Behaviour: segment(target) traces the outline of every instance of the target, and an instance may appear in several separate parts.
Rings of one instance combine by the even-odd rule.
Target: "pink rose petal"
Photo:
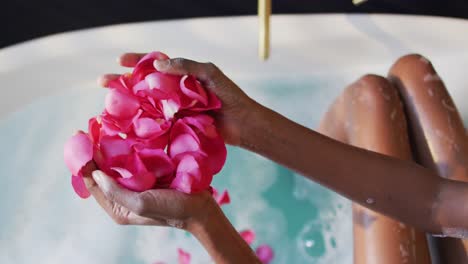
[[[264,264],[269,264],[272,260],[274,258],[274,254],[273,250],[270,246],[266,245],[261,245],[255,250],[256,254],[260,261]]]
[[[178,263],[181,264],[190,264],[191,259],[191,255],[187,252],[179,248],[178,251]]]
[[[174,115],[179,111],[180,106],[175,100],[169,99],[167,100],[161,100],[161,105],[162,111],[166,120],[170,120],[173,119]]]
[[[208,158],[207,163],[213,175],[218,173],[221,170],[225,163],[227,155],[227,150],[225,145],[224,140],[221,136],[217,134],[214,124],[214,119],[209,116],[205,115],[196,115],[194,116],[186,117],[181,120],[185,123],[193,126],[197,128],[197,132],[200,143],[200,147],[202,152],[206,154]]]
[[[134,131],[137,136],[142,138],[146,138],[154,136],[158,136],[164,133],[169,129],[170,125],[167,121],[162,119],[144,118],[140,118],[134,121]]]
[[[131,176],[133,177],[127,178],[117,178],[117,180],[121,185],[130,190],[137,192],[141,192],[152,189],[156,182],[156,178],[149,172],[140,174],[136,175]]]
[[[152,89],[156,89],[161,91],[169,95],[175,95],[179,87],[180,77],[173,75],[164,74],[159,72],[153,72],[155,73],[148,74],[145,78],[146,83],[148,84],[148,88],[152,90]]]
[[[242,231],[239,233],[241,237],[245,240],[247,244],[251,245],[255,239],[256,236],[253,230],[248,229],[243,231]]]
[[[168,56],[163,53],[159,52],[151,52],[146,55],[141,59],[140,60],[135,67],[132,74],[132,79],[135,81],[139,81],[143,80],[145,76],[151,73],[156,71],[156,70],[153,65],[154,60],[164,60],[169,58]]]
[[[113,170],[119,173],[121,177],[118,177],[117,180],[119,183],[128,189],[139,192],[145,191],[151,189],[155,185],[156,181],[156,176],[152,173],[147,170],[143,162],[137,153],[133,153],[132,155],[129,155],[125,165],[126,169],[120,168],[113,168]]]
[[[230,202],[230,198],[229,194],[227,190],[224,190],[221,194],[216,190],[218,189],[212,188],[213,192],[213,196],[218,204],[220,206],[231,203]]]
[[[159,149],[144,149],[138,152],[138,153],[143,163],[148,171],[153,173],[156,178],[163,177],[174,172],[175,167],[172,161],[169,157],[163,150]]]
[[[100,142],[100,148],[103,155],[108,160],[118,156],[127,155],[131,154],[131,146],[130,142],[123,139],[119,137],[103,137]]]
[[[93,143],[98,143],[100,139],[101,135],[101,127],[102,127],[100,123],[102,121],[100,117],[92,117],[88,122],[88,127],[89,135]],[[99,118],[101,121],[97,121],[99,120],[97,119]]]
[[[200,151],[200,141],[198,137],[194,131],[187,125],[181,120],[178,120],[172,128],[170,135],[170,140],[171,142],[169,146],[168,152],[171,157],[174,157],[182,153]]]
[[[81,173],[82,168],[92,159],[98,167],[125,187],[135,191],[142,191],[153,188],[172,188],[188,193],[192,193],[209,189],[213,175],[220,171],[226,161],[226,149],[223,139],[217,131],[213,117],[204,113],[221,108],[221,101],[210,91],[205,89],[198,80],[191,76],[180,76],[165,74],[157,71],[153,65],[154,60],[168,59],[168,55],[158,52],[152,52],[143,57],[137,64],[131,73],[124,74],[109,83],[109,92],[105,99],[105,109],[102,114],[88,121],[88,134],[81,133],[67,142],[64,151],[65,163],[72,173],[72,185],[81,198],[89,195],[84,185]],[[216,200],[222,205],[230,201],[228,192],[223,192]]]
[[[210,172],[214,175],[220,172],[226,162],[227,152],[226,146],[223,138],[219,137],[212,139],[200,136],[200,141],[201,149],[205,154],[208,158],[207,159],[207,164]]]
[[[72,176],[71,180],[73,188],[76,194],[80,197],[84,199],[88,198],[90,195],[90,193],[86,187],[84,182],[83,177],[79,176]]]
[[[199,153],[193,152],[195,153],[190,153],[182,154],[176,157],[177,164],[176,175],[170,187],[178,190],[185,193],[196,193],[202,191],[207,190],[212,180],[213,175],[209,173],[209,172],[203,163],[203,157]]]
[[[124,93],[119,90],[115,89],[111,89],[107,95],[105,99],[105,107],[107,112],[111,115],[115,117],[122,118],[130,118],[134,116],[137,112],[140,106],[139,101],[133,96],[127,93]]]
[[[92,160],[93,156],[93,145],[90,138],[85,133],[80,131],[75,135],[70,138],[65,144],[64,149],[64,159],[66,165],[73,175],[79,175],[81,170],[88,162]]]
[[[214,124],[214,120],[211,116],[200,114],[199,115],[184,117],[183,120],[186,124],[196,127],[199,131],[207,137],[212,138],[218,136],[215,125]]]
[[[207,94],[205,90],[196,79],[191,76],[186,75],[185,74],[180,81],[180,87],[181,91],[184,95],[188,97],[190,104],[195,100],[195,104],[197,100],[199,102],[200,102],[202,106],[206,106],[208,103],[208,98]]]

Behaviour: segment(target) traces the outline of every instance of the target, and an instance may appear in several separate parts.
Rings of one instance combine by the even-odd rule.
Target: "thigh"
[[[320,125],[320,131],[336,139],[352,145],[399,158],[409,160],[411,156],[405,117],[402,106],[395,89],[385,78],[372,75],[367,75],[348,87],[345,91],[334,103],[327,113]],[[430,263],[426,239],[424,234],[414,229],[388,217],[374,212],[354,203],[353,207],[354,253],[355,263]]]
[[[466,131],[459,113],[443,82],[429,61],[420,55],[413,54],[402,57],[390,68],[389,78],[398,90],[404,103],[406,114],[408,118],[412,146],[416,159],[420,164],[437,172],[440,176],[455,180],[468,182],[468,144]],[[444,238],[437,241],[441,263],[468,263],[468,240],[461,240],[450,238]]]

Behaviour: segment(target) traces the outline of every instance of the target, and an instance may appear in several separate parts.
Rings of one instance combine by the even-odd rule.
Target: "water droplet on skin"
[[[373,204],[375,202],[373,198],[367,198],[366,201],[367,204]]]
[[[429,73],[425,75],[423,79],[424,82],[437,81],[441,81],[441,80],[440,76],[436,73],[433,74]]]
[[[391,120],[393,121],[395,119],[397,111],[395,110],[397,109],[393,109],[390,115]]]
[[[409,256],[409,252],[408,251],[405,247],[404,245],[400,244],[399,248],[400,250],[401,256],[405,258],[407,258]]]
[[[391,99],[391,97],[387,94],[382,92],[382,95],[386,101],[390,101]]]
[[[428,93],[430,97],[433,97],[434,95],[433,90],[430,88],[428,88]]]
[[[455,107],[451,105],[447,102],[446,101],[444,98],[442,101],[441,100],[443,107],[452,112],[455,112],[456,111]]]

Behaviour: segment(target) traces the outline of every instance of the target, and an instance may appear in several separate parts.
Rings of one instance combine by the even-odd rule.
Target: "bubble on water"
[[[299,251],[299,255],[308,263],[317,263],[321,264],[330,263],[338,263],[344,259],[351,259],[353,242],[351,232],[349,236],[343,236],[343,232],[348,232],[352,230],[352,224],[350,220],[348,224],[342,224],[349,221],[344,221],[343,217],[350,217],[351,207],[346,207],[345,213],[339,212],[336,217],[327,217],[322,214],[320,215],[319,219],[313,220],[304,225],[297,238],[297,247]],[[337,237],[335,234],[341,234]]]
[[[307,240],[305,243],[305,245],[307,248],[311,248],[315,245],[315,241],[311,240]]]
[[[331,237],[330,240],[330,244],[332,248],[336,248],[337,244],[336,246],[336,239],[333,237]]]
[[[298,238],[298,245],[299,249],[305,258],[310,260],[314,260],[326,254],[326,245],[323,233],[322,234],[323,226],[320,222],[316,221],[305,225],[301,231]]]

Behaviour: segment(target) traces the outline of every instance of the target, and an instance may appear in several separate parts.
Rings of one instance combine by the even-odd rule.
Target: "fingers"
[[[210,63],[202,63],[182,58],[173,58],[175,59],[161,60],[154,60],[154,67],[159,71],[166,73],[177,75],[191,75],[195,77],[199,80],[203,82],[210,82],[221,74],[221,72],[214,64]]]
[[[114,80],[118,79],[121,75],[119,74],[107,74],[100,76],[97,81],[98,85],[99,85],[103,87],[109,87],[109,83]]]
[[[85,184],[89,191],[98,203],[104,210],[113,220],[115,222],[120,225],[143,225],[162,226],[166,226],[167,222],[162,219],[156,219],[143,217],[136,214],[132,212],[113,201],[108,200],[105,195],[101,190],[93,178],[88,176],[89,177],[84,177]]]
[[[118,59],[119,64],[124,67],[135,67],[139,60],[147,54],[145,53],[123,53]]]
[[[116,182],[111,178],[101,171],[97,170],[92,173],[93,180],[97,183],[100,190],[103,194],[105,199],[120,205],[139,215],[144,211],[142,201],[139,197],[138,193],[133,192],[122,187]]]

